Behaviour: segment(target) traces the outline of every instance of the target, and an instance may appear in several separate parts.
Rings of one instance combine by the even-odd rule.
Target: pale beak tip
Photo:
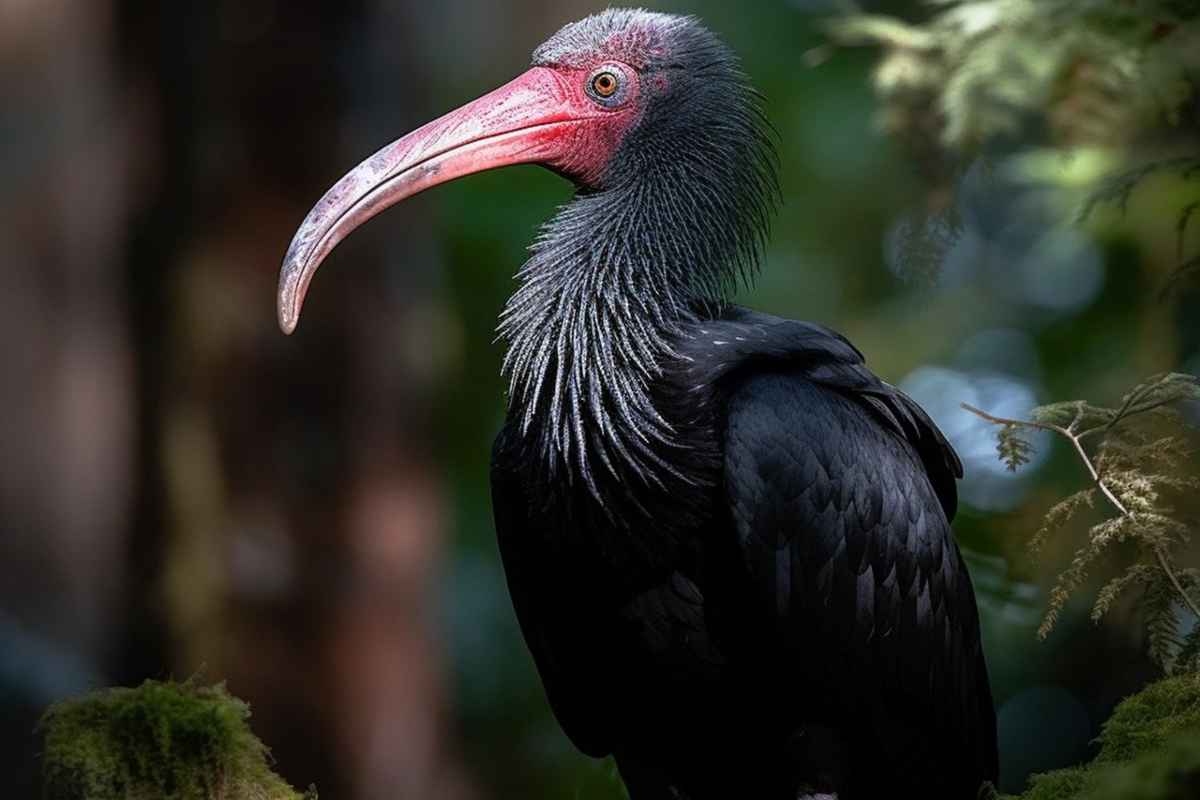
[[[302,294],[299,288],[298,271],[287,267],[290,265],[286,262],[281,274],[277,297],[277,318],[280,329],[286,335],[292,334],[298,325],[302,300]]]
[[[283,334],[288,335],[293,334],[297,326],[298,320],[292,315],[286,312],[281,309],[279,313],[279,326]]]

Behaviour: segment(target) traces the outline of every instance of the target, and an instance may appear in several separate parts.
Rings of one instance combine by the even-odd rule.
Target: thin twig
[[[1012,419],[996,416],[965,402],[960,403],[962,408],[994,424],[1015,426],[1030,427],[1057,433],[1069,437],[1073,436],[1066,429],[1054,424],[1033,421]]]
[[[1176,574],[1170,566],[1162,547],[1155,547],[1154,550],[1159,563],[1161,567],[1170,580],[1177,591],[1181,596],[1191,612],[1200,620],[1200,610],[1185,591]]]
[[[1127,395],[1122,405],[1114,416],[1107,424],[1104,429],[1106,432],[1112,429],[1116,424],[1127,416],[1136,413],[1140,413],[1140,411],[1130,412],[1131,407],[1139,400],[1151,391],[1164,383],[1165,378],[1161,378],[1153,382],[1148,382]]]
[[[1092,460],[1082,445],[1081,438],[1098,430],[1108,430],[1125,415],[1137,413],[1144,409],[1129,410],[1133,403],[1148,391],[1161,383],[1159,381],[1131,394],[1112,421],[1103,427],[1093,428],[1078,434],[1069,429],[1050,423],[999,417],[965,402],[960,404],[962,408],[993,424],[1038,429],[1058,434],[1069,440],[1092,480],[1120,516],[1133,520],[1135,516],[1121,501],[1101,477]],[[1188,608],[1200,621],[1200,609],[1183,587],[1176,574],[1170,565],[1161,546],[1153,548],[1159,564]],[[1147,406],[1156,407],[1161,403]]]

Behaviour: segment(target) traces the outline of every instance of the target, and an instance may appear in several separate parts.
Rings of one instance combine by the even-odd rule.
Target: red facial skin
[[[591,69],[533,68],[527,75],[539,69],[547,70],[556,77],[562,86],[564,109],[581,123],[558,132],[558,151],[554,157],[538,162],[582,186],[597,187],[605,168],[626,133],[638,118],[639,82],[637,71],[618,62],[606,61]],[[622,87],[619,93],[619,103],[610,107],[602,105],[588,93],[586,88],[596,75],[606,69],[622,75]]]
[[[509,83],[387,145],[353,169],[330,188],[307,215],[294,236],[281,268],[278,296],[279,325],[286,334],[295,330],[308,286],[321,262],[347,234],[385,209],[428,188],[465,175],[512,164],[539,163],[583,185],[595,187],[626,132],[638,118],[639,82],[636,70],[619,62],[605,61],[588,68],[539,66],[531,69]],[[619,77],[620,90],[606,99],[588,92],[594,76],[606,68]]]

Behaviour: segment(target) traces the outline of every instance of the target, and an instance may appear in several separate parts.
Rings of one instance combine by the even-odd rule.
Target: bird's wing
[[[940,433],[914,402],[867,371],[859,354],[839,337],[817,326],[782,322],[760,330],[758,357],[743,356],[738,366],[724,370],[729,389],[724,441],[726,495],[758,617],[769,621],[771,645],[784,672],[797,679],[799,702],[810,702],[818,691],[829,708],[876,739],[896,762],[937,759],[980,780],[995,780],[996,768],[994,713],[983,660],[973,588],[947,521],[954,509],[954,477],[962,468]],[[746,354],[754,351],[753,332],[737,328],[714,331],[727,343],[739,329]]]

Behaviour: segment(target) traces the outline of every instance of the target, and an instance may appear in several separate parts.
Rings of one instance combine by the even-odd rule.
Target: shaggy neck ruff
[[[749,86],[731,51],[695,22],[673,26],[665,62],[647,66],[641,76],[646,105],[639,120],[625,136],[596,187],[585,187],[544,227],[518,277],[519,285],[502,314],[498,333],[508,346],[502,370],[510,382],[510,412],[549,475],[583,483],[604,504],[610,485],[628,489],[633,485],[664,487],[674,479],[695,483],[674,455],[689,444],[679,435],[680,420],[667,419],[656,404],[655,383],[676,356],[675,345],[695,321],[715,313],[756,270],[777,196],[776,161],[757,94]]]

